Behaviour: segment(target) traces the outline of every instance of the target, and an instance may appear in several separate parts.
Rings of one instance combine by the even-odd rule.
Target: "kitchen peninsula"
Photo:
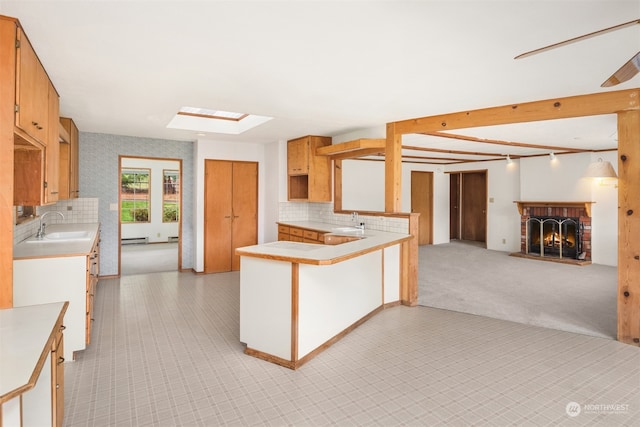
[[[399,304],[402,263],[402,245],[412,239],[412,235],[371,230],[355,230],[328,224],[301,221],[282,225],[289,225],[320,233],[338,234],[347,236],[354,239],[338,245],[329,245],[287,241],[280,241],[240,248],[235,251],[241,257],[240,278],[240,341],[246,344],[245,353],[292,369],[296,369],[385,307]]]

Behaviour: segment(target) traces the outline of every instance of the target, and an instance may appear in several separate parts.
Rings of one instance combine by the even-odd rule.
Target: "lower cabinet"
[[[65,320],[66,325],[64,353],[59,354],[68,361],[73,360],[73,352],[83,350],[90,343],[93,312],[93,301],[98,280],[99,252],[99,233],[92,250],[89,254],[85,255],[52,257],[48,258],[27,258],[14,260],[13,285],[14,307],[18,307],[62,301],[70,301]]]
[[[283,241],[290,241],[319,244],[324,244],[324,235],[325,233],[313,230],[306,229],[293,226],[278,224],[278,240]]]

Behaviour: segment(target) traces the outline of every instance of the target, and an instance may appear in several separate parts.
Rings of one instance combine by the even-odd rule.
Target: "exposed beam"
[[[456,150],[450,150],[431,148],[412,146],[403,145],[402,148],[406,150],[412,150],[429,152],[433,152],[449,154],[472,155],[494,157],[506,157],[505,153],[474,152],[470,151]]]
[[[479,138],[470,136],[439,132],[423,132],[422,134],[431,136],[447,138],[488,144],[492,144],[506,146],[524,148],[529,148],[556,151],[580,152],[585,150],[564,147],[535,144],[489,139]]]
[[[476,127],[538,121],[617,113],[621,111],[640,110],[640,88],[626,90],[606,92],[509,105],[412,119],[394,122],[394,130],[396,134],[420,133]]]
[[[619,341],[634,345],[640,346],[640,238],[640,199],[638,195],[640,191],[640,111],[626,111],[618,114],[618,222],[618,320],[617,337]]]

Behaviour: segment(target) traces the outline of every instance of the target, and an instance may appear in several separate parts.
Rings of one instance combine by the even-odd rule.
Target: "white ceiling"
[[[560,1],[515,0],[505,1],[252,1],[0,1],[0,13],[18,18],[61,96],[61,115],[73,117],[81,131],[181,140],[197,140],[196,132],[165,128],[180,107],[188,106],[270,116],[274,119],[240,135],[208,134],[204,139],[264,143],[311,134],[333,136],[410,118],[559,97],[640,87],[640,75],[621,85],[605,89],[599,85],[640,49],[640,24],[516,61],[512,58],[520,53],[640,17],[640,0]],[[589,149],[615,148],[615,116],[473,129],[456,132],[477,137],[546,145],[577,146]],[[454,140],[426,138],[405,139],[405,144],[454,147]],[[456,146],[495,152],[507,151],[496,145],[467,143]]]

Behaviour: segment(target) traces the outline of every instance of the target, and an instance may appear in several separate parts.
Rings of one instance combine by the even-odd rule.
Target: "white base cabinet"
[[[87,256],[72,256],[70,257],[41,258],[14,260],[14,307],[42,304],[56,302],[68,301],[69,305],[65,317],[65,336],[64,357],[67,362],[73,360],[73,352],[86,349],[87,287]]]

